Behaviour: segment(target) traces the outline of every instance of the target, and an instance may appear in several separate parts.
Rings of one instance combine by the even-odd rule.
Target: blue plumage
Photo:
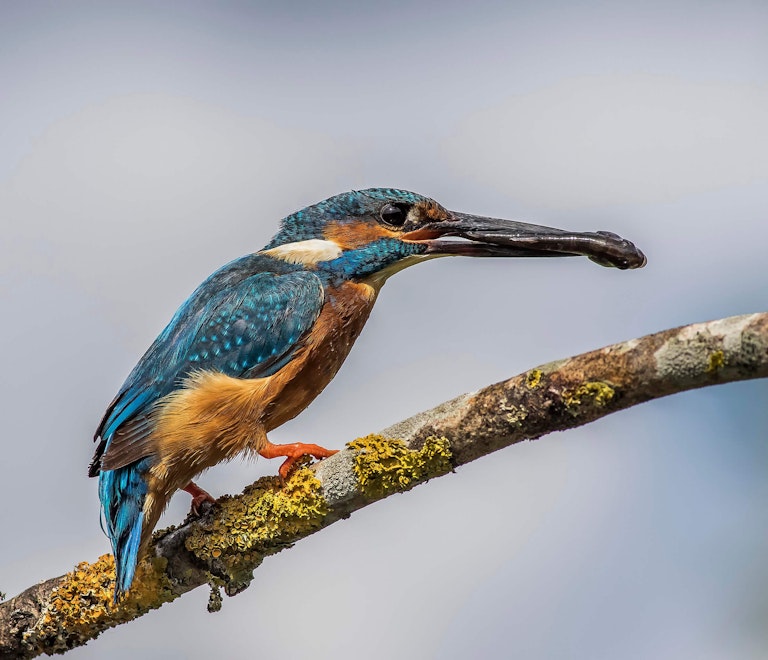
[[[262,377],[274,372],[280,359],[290,357],[290,350],[299,338],[313,323],[322,305],[323,287],[317,275],[295,269],[291,273],[273,259],[258,259],[248,256],[228,264],[208,278],[187,300],[129,375],[97,431],[97,437],[107,439],[127,420],[144,413],[159,399],[182,386],[183,381],[194,369],[203,366],[233,376]],[[254,268],[261,268],[264,272],[252,273]]]
[[[397,262],[406,257],[424,253],[426,249],[422,244],[408,243],[392,238],[383,238],[358,249],[346,251],[337,258],[318,265],[318,269],[320,276],[326,275],[327,281],[334,282],[351,278],[365,278]]]
[[[184,386],[185,380],[195,369],[204,368],[235,377],[264,377],[273,374],[289,361],[298,341],[313,324],[321,309],[324,295],[320,278],[304,271],[282,272],[286,269],[267,260],[245,257],[217,271],[192,294],[130,374],[96,433],[102,441],[90,473],[99,472],[99,492],[107,530],[117,562],[116,596],[127,590],[133,578],[144,520],[143,509],[146,493],[146,474],[154,459],[152,455],[135,460],[136,453],[151,436],[153,425],[150,419],[154,406],[170,393]],[[256,267],[272,269],[247,276],[248,271]]]
[[[127,591],[133,581],[141,539],[144,516],[143,506],[147,491],[146,475],[150,464],[150,459],[146,458],[132,464],[115,470],[103,471],[99,479],[99,496],[102,503],[104,519],[116,561],[116,577],[115,600],[121,594]]]
[[[360,191],[352,191],[340,194],[301,210],[284,218],[281,222],[281,228],[266,247],[266,249],[298,241],[323,238],[323,229],[330,220],[343,223],[363,217],[378,215],[382,203],[399,203],[411,205],[433,201],[419,194],[403,190],[384,188],[374,188]]]
[[[291,360],[295,350],[316,320],[324,303],[325,289],[355,276],[363,277],[423,248],[386,238],[356,250],[351,250],[308,271],[304,266],[256,253],[233,261],[212,274],[185,301],[124,382],[97,429],[95,439],[100,441],[88,474],[99,477],[99,492],[106,529],[116,558],[117,572],[116,598],[127,590],[133,579],[141,541],[146,536],[144,506],[147,495],[147,475],[158,460],[153,442],[155,417],[169,395],[186,386],[187,378],[198,370],[218,372],[236,378],[261,378],[273,375]],[[299,241],[322,238],[327,222],[343,223],[376,214],[383,201],[414,204],[427,199],[411,192],[388,189],[372,189],[341,194],[286,217],[266,250]]]
[[[363,327],[384,281],[393,273],[418,260],[417,255],[528,256],[586,254],[599,263],[627,268],[641,267],[646,259],[632,244],[609,233],[575,234],[539,226],[450,212],[429,198],[403,190],[379,188],[340,194],[286,217],[270,243],[261,251],[230,262],[205,280],[181,306],[129,375],[105,413],[94,438],[99,442],[88,474],[99,477],[99,493],[106,530],[116,559],[116,599],[130,588],[142,549],[173,491],[183,487],[193,495],[193,507],[211,497],[190,481],[204,469],[247,450],[269,457],[287,457],[279,471],[283,478],[302,455],[328,457],[334,452],[312,444],[272,445],[265,434],[302,411],[335,375]],[[443,237],[458,237],[469,241],[439,241]]]

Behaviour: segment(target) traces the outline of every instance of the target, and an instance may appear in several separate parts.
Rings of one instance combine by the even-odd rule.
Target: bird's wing
[[[196,370],[217,371],[233,377],[257,378],[271,375],[289,362],[300,341],[317,319],[324,303],[324,289],[318,277],[306,270],[281,274],[264,272],[253,275],[209,297],[193,294],[137,365],[106,412],[95,436],[100,441],[90,472],[94,476],[102,469],[116,469],[151,453],[152,412],[155,405],[162,397],[183,386],[184,379]]]

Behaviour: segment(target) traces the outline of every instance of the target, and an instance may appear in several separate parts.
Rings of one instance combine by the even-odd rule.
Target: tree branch
[[[248,587],[254,570],[264,559],[380,498],[406,490],[479,457],[525,439],[534,439],[550,432],[580,426],[608,414],[659,397],[709,385],[768,376],[768,312],[680,327],[537,367],[508,380],[459,397],[370,436],[356,440],[333,457],[315,465],[298,469],[284,486],[275,478],[266,477],[247,487],[241,495],[223,497],[199,518],[188,518],[182,526],[155,533],[148,555],[141,561],[133,587],[123,602],[113,606],[114,564],[110,554],[93,563],[81,562],[73,572],[35,585],[0,606],[0,658],[31,658],[43,653],[59,653],[86,643],[108,628],[133,619],[201,585],[211,585],[210,610],[220,607],[220,588],[231,596]]]

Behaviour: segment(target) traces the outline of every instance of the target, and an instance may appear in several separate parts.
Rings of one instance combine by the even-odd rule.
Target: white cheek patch
[[[320,262],[332,260],[342,255],[342,250],[334,241],[318,239],[311,239],[285,244],[262,252],[262,253],[289,263],[313,266]]]

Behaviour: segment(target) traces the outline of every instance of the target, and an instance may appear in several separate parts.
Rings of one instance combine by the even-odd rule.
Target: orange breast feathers
[[[366,245],[379,239],[386,238],[396,237],[398,234],[377,224],[373,224],[361,221],[344,223],[334,222],[328,222],[324,230],[324,238],[331,241],[344,249],[355,249]]]
[[[185,485],[203,470],[243,452],[257,452],[265,445],[266,433],[299,414],[324,388],[336,374],[366,322],[375,301],[377,290],[366,284],[346,282],[337,288],[327,290],[325,303],[317,320],[297,350],[292,360],[272,376],[252,379],[233,378],[217,372],[199,372],[190,378],[185,387],[168,396],[158,413],[155,435],[158,461],[150,471],[170,492]]]

